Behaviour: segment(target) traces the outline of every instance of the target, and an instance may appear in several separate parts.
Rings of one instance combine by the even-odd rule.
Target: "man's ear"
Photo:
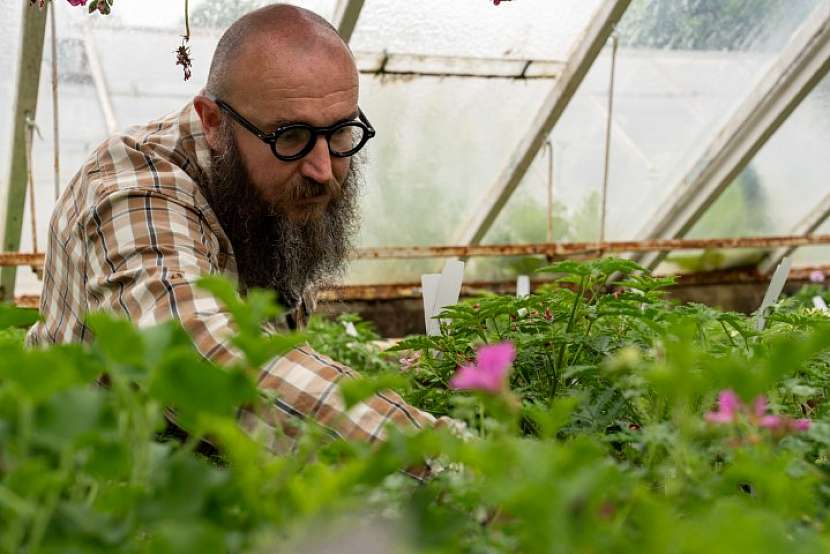
[[[205,95],[200,94],[195,97],[193,102],[196,111],[201,121],[203,129],[207,142],[213,150],[220,150],[221,144],[220,128],[222,120],[220,109],[216,103]]]

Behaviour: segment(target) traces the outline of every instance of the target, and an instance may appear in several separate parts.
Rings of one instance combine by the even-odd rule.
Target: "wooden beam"
[[[830,216],[830,194],[827,194],[814,208],[814,209],[795,226],[792,231],[792,235],[802,235],[809,238]],[[768,254],[759,264],[759,270],[763,273],[768,273],[774,270],[783,258],[792,254],[798,246],[794,245],[777,248]]]
[[[615,25],[627,8],[631,0],[608,0],[601,4],[569,54],[566,64],[534,119],[530,129],[511,156],[507,165],[498,177],[470,219],[456,236],[459,244],[479,244],[510,197],[524,177],[537,154],[542,147],[610,35]]]
[[[815,86],[830,70],[830,3],[824,2],[818,6],[795,34],[757,85],[719,131],[713,134],[712,141],[701,156],[688,165],[681,179],[668,188],[673,192],[638,234],[637,238],[681,238],[688,232],[749,163],[754,156]],[[640,263],[653,270],[666,255],[651,253],[637,258]]]
[[[365,1],[366,0],[339,0],[337,5],[333,23],[338,32],[345,42],[349,43],[354,31]]]
[[[791,247],[830,244],[830,234],[818,235],[805,235],[769,236],[738,238],[698,239],[660,239],[640,241],[564,242],[527,244],[455,246],[397,246],[357,248],[352,259],[360,260],[439,258],[454,257],[488,257],[540,255],[552,258],[560,258],[576,256],[593,257],[606,254],[630,252],[665,252],[679,250],[761,248]],[[41,267],[44,262],[44,253],[0,252],[0,266],[26,266]]]
[[[2,185],[4,211],[2,245],[4,251],[17,251],[20,243],[25,203],[28,168],[26,150],[27,117],[31,120],[35,119],[42,61],[47,13],[32,6],[26,6],[23,11],[22,31],[19,49],[16,91],[14,99],[11,150],[11,160],[7,181]],[[16,275],[16,267],[4,267],[0,272],[0,301],[13,300]]]
[[[384,301],[404,299],[422,299],[421,283],[404,283],[369,285],[337,285],[322,289],[317,296],[320,303],[337,303],[356,301]],[[669,288],[728,285],[767,284],[769,277],[760,273],[755,267],[744,267],[727,270],[683,274],[677,275],[677,284]],[[462,284],[461,297],[467,297],[488,292],[500,294],[515,294],[516,279],[497,281],[473,281]],[[809,282],[810,274],[817,271],[830,275],[830,265],[793,268],[790,274],[789,282]],[[14,303],[20,307],[39,308],[40,296],[35,294],[17,296]],[[550,277],[532,280],[532,289],[553,282]]]

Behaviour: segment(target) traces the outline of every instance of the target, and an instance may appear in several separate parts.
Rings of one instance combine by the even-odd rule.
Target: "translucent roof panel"
[[[830,157],[818,154],[819,145],[830,145],[830,76],[826,76],[812,91],[756,155],[745,169],[706,212],[689,234],[689,238],[712,238],[793,234],[797,225],[812,211],[814,206],[830,194]],[[697,256],[687,253],[672,253],[668,260],[685,263],[688,267],[711,269],[755,264],[765,255],[765,249],[709,251]],[[796,262],[802,264],[825,263],[830,260],[828,247],[813,247],[797,250]]]
[[[546,0],[542,2],[504,2],[496,7],[490,0],[422,0],[415,2],[402,2],[398,0],[366,0],[352,39],[352,46],[354,50],[383,51],[466,57],[564,60],[576,39],[584,29],[601,0]]]
[[[180,1],[162,0],[142,0],[138,2],[118,2],[114,5],[112,14],[101,19],[112,20],[105,24],[122,26],[166,29],[184,29],[184,3]],[[225,0],[189,0],[190,21],[192,29],[209,27],[218,28],[225,28],[242,14],[254,9],[274,2],[270,0],[236,0],[232,2]],[[284,0],[284,3],[300,6],[311,10],[330,20],[333,16],[337,0]]]
[[[661,83],[683,102],[676,105],[676,117],[651,117],[640,121],[651,126],[657,132],[677,135],[670,141],[673,150],[681,155],[667,155],[659,169],[660,177],[646,186],[616,182],[614,190],[624,190],[630,201],[626,202],[627,214],[621,218],[615,213],[617,235],[621,238],[640,236],[648,231],[645,225],[697,161],[735,109],[759,83],[779,53],[820,2],[816,0],[802,0],[788,3],[742,4],[742,9],[729,9],[725,3],[721,13],[707,20],[704,12],[690,18],[687,34],[668,34],[654,45],[662,44],[661,50],[688,54],[687,62],[661,58],[657,55],[654,60],[666,75]],[[635,10],[627,13],[621,26],[622,39],[625,44],[651,44],[637,28],[649,20]],[[667,10],[685,10],[692,5],[660,0]],[[639,222],[643,225],[639,228],[630,224]],[[671,23],[668,30],[673,32],[675,23]],[[644,80],[644,76],[634,76],[635,80]],[[620,111],[622,116],[626,110],[621,104]]]
[[[818,153],[823,146],[830,145],[830,76],[826,76],[804,100],[757,154],[742,173],[704,215],[688,236],[696,238],[789,234],[814,206],[830,193],[830,157]]]
[[[699,4],[665,0],[633,1],[618,27],[619,35],[609,171],[606,238],[617,240],[636,239],[658,206],[667,199],[684,174],[685,169],[700,156],[735,107],[750,93],[781,49],[819,1],[801,0],[786,4],[768,3],[761,7],[742,2],[743,9],[701,9]],[[593,240],[598,238],[605,133],[610,72],[611,48],[607,45],[592,67],[549,138],[554,150],[554,210],[561,223],[554,226],[565,240]],[[496,244],[546,237],[547,183],[547,152],[542,151],[485,240]]]

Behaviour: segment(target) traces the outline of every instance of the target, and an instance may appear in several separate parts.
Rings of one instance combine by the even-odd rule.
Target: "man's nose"
[[[333,177],[331,158],[327,141],[325,136],[319,135],[316,140],[314,147],[301,161],[300,173],[304,176],[320,183],[328,183]]]

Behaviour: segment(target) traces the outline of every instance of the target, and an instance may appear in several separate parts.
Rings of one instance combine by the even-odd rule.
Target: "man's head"
[[[292,161],[279,160],[269,146],[215,103],[220,100],[257,128],[268,134],[288,124],[302,123],[317,127],[328,127],[358,117],[358,73],[348,47],[330,24],[312,12],[288,5],[276,4],[251,12],[234,23],[221,38],[214,55],[205,93],[194,100],[212,155],[211,181],[205,185],[208,198],[232,243],[243,286],[274,288],[289,305],[296,301],[305,288],[341,273],[357,223],[357,176],[353,158],[332,156],[326,136],[318,135],[307,155]]]

